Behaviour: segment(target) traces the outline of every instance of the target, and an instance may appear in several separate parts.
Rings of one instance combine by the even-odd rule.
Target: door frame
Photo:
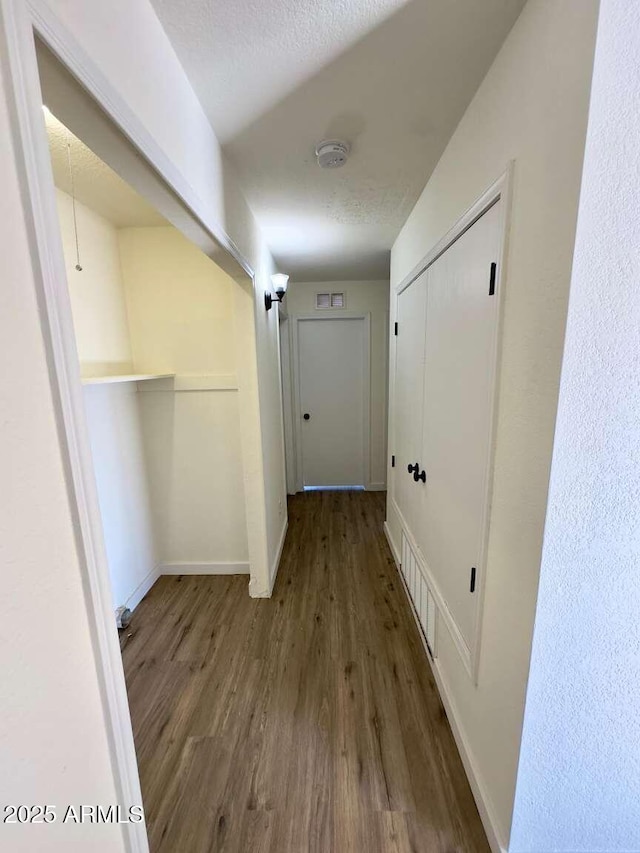
[[[290,330],[291,322],[287,312],[283,309],[283,305],[278,305],[279,318],[278,316],[280,331],[280,363],[282,390],[283,420],[285,453],[285,476],[288,495],[296,494],[296,442],[294,432],[293,388],[292,373],[291,338]]]
[[[363,349],[364,368],[363,393],[363,442],[364,486],[368,491],[371,487],[370,431],[371,422],[371,312],[358,312],[340,311],[340,313],[302,313],[291,317],[290,340],[292,358],[291,362],[293,383],[293,430],[295,449],[295,482],[297,491],[304,491],[303,473],[301,421],[302,417],[300,383],[299,339],[300,323],[312,320],[317,321],[340,320],[362,320],[364,324]]]
[[[205,237],[217,262],[237,283],[245,282],[255,295],[255,272],[219,223],[210,223],[207,208],[195,188],[180,173],[60,19],[43,0],[0,0],[0,52],[5,62],[7,96],[13,113],[10,130],[22,193],[31,249],[31,262],[40,315],[70,507],[83,584],[111,764],[118,800],[122,805],[143,804],[122,660],[111,600],[109,573],[84,404],[47,141],[42,114],[42,98],[34,38],[39,38],[98,105],[167,186],[184,205],[189,222]],[[149,853],[146,822],[120,824],[125,848],[130,853]],[[255,312],[252,305],[253,327],[255,335]],[[257,378],[257,361],[252,367]]]
[[[490,449],[487,465],[487,488],[482,526],[483,534],[476,574],[477,591],[476,616],[472,645],[467,645],[449,609],[437,582],[414,538],[395,499],[395,473],[398,469],[389,468],[388,488],[389,500],[414,551],[420,558],[420,566],[437,605],[441,623],[445,623],[455,646],[472,681],[477,685],[482,633],[487,564],[490,534],[490,522],[496,450],[498,400],[499,394],[505,289],[507,270],[508,245],[513,187],[514,161],[509,161],[504,172],[466,211],[449,230],[393,289],[393,320],[397,318],[399,296],[442,255],[494,205],[502,201],[500,245],[497,254],[498,265],[496,283],[498,297],[496,331],[493,344],[493,382],[491,390]],[[391,448],[395,439],[395,374],[397,366],[397,348],[392,335],[393,356],[390,360],[389,435]]]

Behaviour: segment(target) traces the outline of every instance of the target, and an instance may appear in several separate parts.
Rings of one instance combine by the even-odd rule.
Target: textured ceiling
[[[523,6],[523,0],[175,0],[151,0],[226,151],[235,164],[245,192],[281,268],[299,280],[385,277],[388,273],[389,250],[467,106]],[[322,172],[315,162],[314,147],[320,139],[337,136],[352,143],[352,156],[344,169]]]
[[[69,145],[76,198],[119,228],[166,225],[166,220],[158,213],[80,140],[76,137],[49,111],[44,111],[55,185],[60,189],[70,194],[72,190],[69,168]]]

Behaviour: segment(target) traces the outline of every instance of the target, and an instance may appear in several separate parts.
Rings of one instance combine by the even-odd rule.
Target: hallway
[[[162,577],[136,610],[130,628],[123,636],[123,656],[152,853],[219,851],[290,853],[324,852],[472,853],[489,849],[463,768],[401,582],[383,534],[384,492],[341,492],[298,493],[289,503],[289,529],[273,599],[249,599],[246,577]]]

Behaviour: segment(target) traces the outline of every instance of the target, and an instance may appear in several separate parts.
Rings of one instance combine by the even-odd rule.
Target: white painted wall
[[[235,332],[232,289],[235,283],[203,253],[172,226],[162,227],[128,228],[118,230],[119,250],[129,318],[133,359],[137,372],[209,375],[227,375],[236,373]]]
[[[88,386],[84,388],[84,398],[110,575],[113,609],[123,604],[133,609],[157,579],[158,553],[151,509],[153,501],[150,495],[145,456],[144,438],[135,383],[116,385]]]
[[[508,258],[493,501],[478,686],[473,685],[447,631],[440,621],[437,668],[463,741],[489,835],[495,836],[494,845],[508,846],[542,544],[543,529],[585,135],[597,13],[597,0],[529,0],[459,125],[421,197],[393,247],[391,285],[396,286],[485,189],[515,160],[513,206]],[[399,522],[390,498],[387,521],[396,546],[400,543]],[[392,336],[391,364],[395,361]]]
[[[640,67],[637,60],[640,41],[640,6],[627,0],[602,0],[572,279],[531,664],[511,844],[513,853],[619,851],[640,851],[640,634],[638,580],[640,576],[640,339],[640,257],[637,244],[640,225]]]
[[[213,564],[221,569],[235,563],[237,571],[248,572],[248,550],[238,396],[235,317],[233,291],[239,286],[173,227],[126,228],[119,231],[120,255],[127,301],[134,363],[138,373],[178,373],[178,381],[163,383],[161,392],[154,383],[141,386],[139,395],[154,520],[161,563],[177,571],[183,563]],[[209,385],[209,390],[173,391],[185,385],[179,381],[186,377],[198,380],[198,385]],[[211,390],[221,384],[230,384],[233,390]]]
[[[132,360],[127,313],[121,274],[117,231],[113,224],[83,204],[76,202],[76,216],[83,271],[76,271],[76,250],[71,196],[56,187],[56,197],[78,352],[83,376],[99,376],[131,372]]]
[[[84,399],[110,575],[113,609],[124,604],[133,609],[157,578],[158,554],[154,535],[142,429],[135,385],[101,385],[84,387]],[[76,254],[71,197],[57,188],[56,195],[67,277],[81,371],[86,377],[133,372],[133,361],[117,231],[114,225],[84,205],[76,203],[76,216],[83,271],[76,271]]]
[[[82,574],[66,480],[64,450],[60,443],[35,287],[28,228],[19,188],[6,99],[5,64],[0,67],[0,216],[3,223],[0,239],[3,272],[0,293],[0,337],[5,368],[0,378],[0,563],[3,585],[0,609],[0,666],[2,673],[2,702],[0,708],[1,803],[51,803],[61,807],[69,803],[117,803],[116,784],[111,763]],[[0,826],[0,848],[20,853],[63,851],[114,853],[126,850],[118,825],[64,825],[59,822],[53,825]]]
[[[388,411],[387,404],[388,354],[389,281],[368,281],[298,282],[291,283],[286,296],[287,309],[290,319],[289,326],[294,328],[295,315],[314,314],[320,317],[336,317],[343,313],[340,309],[328,310],[315,309],[316,294],[320,292],[344,292],[346,301],[345,312],[371,313],[371,348],[370,451],[371,481],[372,488],[383,489],[386,484],[387,461],[386,456],[386,446]]]

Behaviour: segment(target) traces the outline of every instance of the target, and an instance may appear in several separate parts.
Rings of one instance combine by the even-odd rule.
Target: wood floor
[[[397,853],[486,853],[489,849],[402,585],[382,532],[384,493],[344,492],[307,492],[289,500],[289,531],[272,600],[250,600],[245,577],[162,577],[135,612],[128,636],[123,634],[123,654],[152,853]]]

